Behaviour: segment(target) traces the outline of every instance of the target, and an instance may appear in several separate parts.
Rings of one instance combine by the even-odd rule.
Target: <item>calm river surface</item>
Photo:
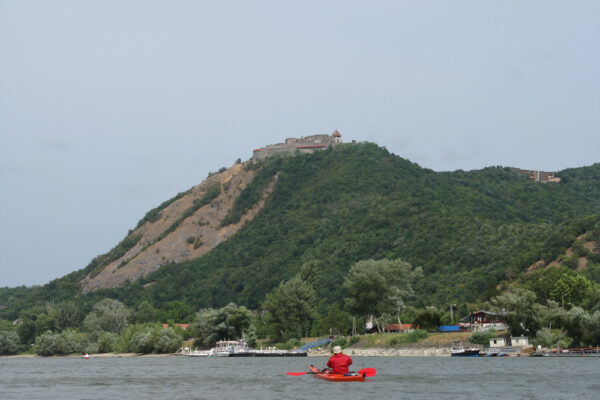
[[[0,399],[262,399],[325,399],[329,400],[366,399],[521,399],[600,399],[600,357],[586,358],[472,358],[459,359],[427,357],[423,358],[398,358],[354,357],[355,368],[374,367],[378,374],[364,383],[336,383],[319,380],[309,375],[293,377],[285,375],[285,371],[306,371],[310,363],[323,367],[327,358],[207,358],[167,357],[137,357],[133,358],[98,358],[87,360],[76,358],[36,358],[30,359],[0,358]]]

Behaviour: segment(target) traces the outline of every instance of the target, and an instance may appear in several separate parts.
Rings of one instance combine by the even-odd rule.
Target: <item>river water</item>
[[[377,375],[366,382],[338,383],[319,380],[310,375],[292,377],[285,375],[286,371],[307,371],[310,363],[323,368],[327,358],[199,358],[177,357],[94,358],[89,359],[55,358],[0,358],[0,399],[256,399],[325,399],[329,400],[366,399],[593,399],[600,399],[600,357],[580,358],[463,358],[435,357],[413,358],[354,357],[354,369],[369,367],[377,368]]]

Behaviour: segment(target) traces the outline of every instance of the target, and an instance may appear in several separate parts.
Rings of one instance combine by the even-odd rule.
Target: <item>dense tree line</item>
[[[186,263],[166,265],[148,277],[116,289],[102,290],[79,296],[79,281],[89,272],[100,269],[116,256],[137,242],[132,232],[112,251],[96,258],[85,268],[39,287],[0,288],[0,318],[12,321],[20,317],[26,325],[21,331],[27,344],[48,330],[55,332],[81,326],[99,301],[106,297],[118,300],[131,310],[145,309],[144,324],[152,321],[193,322],[199,309],[219,309],[232,302],[256,311],[275,303],[289,292],[304,293],[308,322],[294,333],[289,322],[270,311],[257,317],[256,329],[272,336],[292,337],[308,331],[321,332],[321,323],[326,317],[334,321],[336,308],[344,313],[338,324],[347,327],[352,307],[345,302],[350,288],[343,284],[350,268],[361,260],[401,260],[422,268],[423,278],[414,280],[401,317],[408,322],[418,317],[413,310],[435,305],[442,310],[451,302],[463,307],[493,299],[511,282],[519,280],[539,297],[564,301],[587,310],[592,310],[574,290],[564,295],[566,288],[586,286],[579,276],[594,284],[600,280],[600,250],[586,253],[576,238],[581,234],[594,231],[600,219],[600,165],[562,171],[558,174],[564,180],[558,184],[541,184],[501,167],[439,173],[422,168],[371,143],[342,145],[312,154],[273,158],[247,167],[256,169],[256,178],[240,195],[232,212],[222,223],[234,222],[258,201],[262,190],[277,176],[274,189],[261,212],[235,235],[204,256]],[[559,261],[570,273],[555,280],[552,272],[539,273],[545,276],[530,284],[537,275],[522,274],[530,265],[541,259],[548,263],[560,257]],[[151,222],[170,201],[144,216],[143,223]],[[589,261],[584,270],[576,273],[578,258],[585,255]],[[566,260],[563,255],[570,246],[575,253]],[[395,317],[388,311],[381,314],[382,320]],[[60,311],[61,307],[74,307],[72,314]],[[421,313],[423,322],[435,317]],[[57,316],[71,314],[73,321]]]

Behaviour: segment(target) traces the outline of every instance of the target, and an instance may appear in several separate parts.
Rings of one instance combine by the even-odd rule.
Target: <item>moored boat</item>
[[[451,357],[479,357],[480,351],[480,349],[463,347],[462,346],[457,348],[453,348],[451,352]]]

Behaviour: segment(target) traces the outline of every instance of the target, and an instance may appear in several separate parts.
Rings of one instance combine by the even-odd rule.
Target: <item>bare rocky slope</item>
[[[211,176],[160,211],[159,217],[153,221],[148,220],[128,234],[138,240],[125,254],[106,265],[100,272],[96,271],[89,272],[80,282],[84,294],[98,289],[119,287],[127,281],[134,281],[155,271],[165,264],[182,262],[202,256],[237,232],[247,221],[252,219],[263,208],[265,199],[273,188],[273,182],[266,187],[261,201],[244,215],[240,222],[221,227],[221,222],[231,209],[240,193],[252,180],[256,172],[244,168],[244,164],[238,164],[227,170]],[[192,215],[185,217],[186,213],[216,185],[220,186],[220,193],[211,201],[197,209]],[[174,222],[183,217],[183,219],[172,232],[165,235]]]

